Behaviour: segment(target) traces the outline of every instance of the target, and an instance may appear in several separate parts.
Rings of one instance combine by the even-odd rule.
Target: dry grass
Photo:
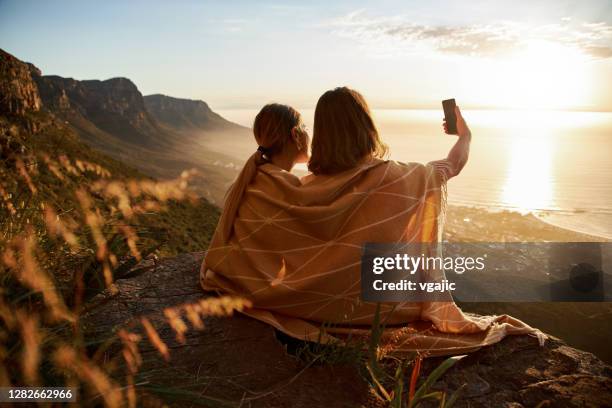
[[[99,361],[95,351],[86,347],[93,341],[84,337],[81,327],[81,314],[83,303],[100,291],[117,292],[114,280],[128,272],[133,265],[159,248],[159,242],[151,238],[148,228],[142,228],[142,217],[162,212],[175,202],[198,200],[187,186],[195,172],[187,171],[174,180],[160,182],[144,178],[138,179],[114,178],[112,172],[97,163],[72,159],[63,154],[55,156],[49,152],[33,153],[21,150],[9,155],[0,162],[0,314],[0,386],[65,386],[78,387],[82,404],[102,404],[109,407],[138,406],[138,394],[134,379],[142,364],[140,349],[142,342],[148,342],[157,350],[161,359],[170,360],[170,351],[148,319],[141,318],[139,327],[118,329],[113,341],[120,345],[118,355]],[[176,334],[177,340],[183,341],[188,328],[186,320],[196,329],[204,329],[205,316],[226,316],[251,305],[245,300],[226,297],[164,309],[165,322]],[[121,378],[111,374],[120,360],[125,372]],[[62,188],[61,195],[48,188],[51,178]]]

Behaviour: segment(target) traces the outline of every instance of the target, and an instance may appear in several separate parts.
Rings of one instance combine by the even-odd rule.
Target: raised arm
[[[431,163],[444,177],[446,180],[459,174],[467,162],[469,157],[470,144],[471,140],[471,132],[462,116],[460,109],[456,106],[455,111],[457,119],[457,133],[458,139],[449,152],[446,159],[432,162]],[[444,122],[443,127],[446,134],[449,134],[446,122]]]

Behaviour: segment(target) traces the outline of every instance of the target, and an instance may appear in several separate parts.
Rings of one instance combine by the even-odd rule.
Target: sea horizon
[[[608,135],[612,134],[612,112],[561,111],[557,110],[508,110],[492,109],[480,110],[466,109],[462,111],[473,132],[472,150],[469,162],[461,175],[448,182],[448,201],[450,205],[482,208],[491,211],[514,211],[523,214],[532,214],[548,224],[612,240],[612,184],[608,176],[612,171],[607,152],[612,150]],[[443,112],[435,109],[372,109],[382,140],[390,146],[390,159],[425,163],[445,157],[455,137],[444,135],[441,129]],[[217,109],[220,116],[250,128],[258,109]],[[224,152],[232,156],[244,160],[255,142]],[[308,128],[312,132],[315,109],[301,109],[301,113]],[[296,173],[306,172],[305,166],[297,166]]]

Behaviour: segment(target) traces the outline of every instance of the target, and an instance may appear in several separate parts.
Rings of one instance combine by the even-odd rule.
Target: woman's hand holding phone
[[[457,135],[458,139],[449,152],[447,158],[443,162],[448,165],[443,166],[446,170],[444,174],[446,180],[459,174],[467,162],[469,157],[471,137],[471,132],[464,119],[458,106],[454,106],[454,112],[448,108],[446,110],[445,117],[453,118],[453,115],[456,119],[456,126],[451,131],[445,118],[443,122],[443,128],[445,133],[448,134]],[[449,110],[455,114],[448,114]]]
[[[461,138],[466,137],[471,137],[471,132],[464,119],[458,106],[455,106],[456,126],[457,131],[456,135],[457,135]],[[450,134],[447,125],[445,118],[443,121],[443,129],[446,134]]]

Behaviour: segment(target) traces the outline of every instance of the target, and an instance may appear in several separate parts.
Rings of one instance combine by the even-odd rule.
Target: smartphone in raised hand
[[[455,99],[448,99],[442,101],[442,105],[447,128],[449,134],[457,134],[457,119],[455,111],[456,104]]]

